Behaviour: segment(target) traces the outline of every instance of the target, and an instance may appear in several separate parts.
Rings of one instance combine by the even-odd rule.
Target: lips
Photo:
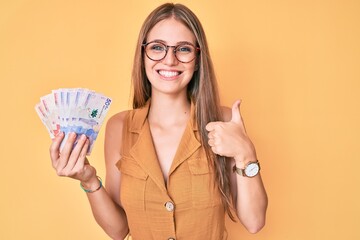
[[[175,77],[181,74],[181,72],[177,71],[160,70],[159,70],[158,72],[159,74],[160,75],[164,77],[169,78]]]

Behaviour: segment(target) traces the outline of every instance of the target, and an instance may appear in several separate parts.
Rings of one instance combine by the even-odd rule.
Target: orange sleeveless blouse
[[[201,144],[195,117],[193,103],[191,107],[191,117],[184,132],[171,166],[166,185],[163,176],[154,147],[147,117],[150,105],[150,100],[143,108],[129,111],[124,124],[122,146],[122,157],[116,164],[121,173],[120,200],[127,216],[131,236],[133,240],[217,240],[228,239],[225,227],[225,214],[219,191],[215,182],[214,170],[206,157],[205,152]]]

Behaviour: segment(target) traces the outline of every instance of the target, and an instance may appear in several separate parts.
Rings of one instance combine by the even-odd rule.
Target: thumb
[[[240,110],[239,107],[241,103],[241,100],[238,100],[233,104],[232,109],[232,115],[231,122],[238,123],[242,123],[242,119],[240,114]]]

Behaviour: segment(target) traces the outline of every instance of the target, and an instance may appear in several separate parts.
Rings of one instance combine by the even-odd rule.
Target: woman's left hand
[[[220,121],[216,122],[211,122],[206,125],[206,130],[209,131],[208,136],[209,140],[208,143],[211,147],[212,151],[216,154],[223,156],[229,157],[233,157],[236,162],[244,164],[250,161],[256,161],[256,153],[255,148],[253,144],[247,135],[243,121],[241,116],[239,107],[242,101],[238,100],[232,105],[232,119],[228,122],[224,122]]]

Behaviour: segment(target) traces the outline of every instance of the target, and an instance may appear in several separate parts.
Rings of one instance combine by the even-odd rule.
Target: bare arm
[[[235,163],[234,159],[230,164],[229,169],[230,181],[232,193],[234,197],[234,201],[237,215],[241,222],[246,227],[249,232],[254,233],[258,232],[265,224],[266,213],[267,205],[267,197],[263,183],[260,174],[252,178],[244,177],[232,172],[232,168]]]
[[[239,108],[240,100],[233,105],[233,109],[225,108],[223,110],[224,122],[213,122],[208,124],[206,128],[209,132],[209,144],[212,148],[213,152],[220,155],[229,157],[230,159],[227,164],[227,168],[229,172],[230,180],[230,184],[237,215],[240,220],[249,232],[254,233],[258,232],[265,224],[267,204],[268,202],[267,196],[260,174],[252,178],[244,177],[232,172],[232,168],[236,164],[237,167],[243,169],[246,163],[255,161],[257,160],[255,148],[246,133],[243,121],[240,114]]]
[[[124,210],[120,207],[119,198],[120,174],[116,168],[115,164],[120,158],[120,151],[122,131],[123,121],[125,113],[121,113],[114,116],[109,120],[106,128],[105,141],[106,181],[106,190],[104,187],[92,193],[87,193],[87,195],[94,217],[97,222],[112,239],[124,239],[128,232],[128,226],[126,216]],[[86,152],[90,142],[84,137],[79,140],[73,150],[72,149],[75,140],[75,136],[69,138],[60,155],[59,148],[64,135],[59,135],[54,139],[50,149],[50,154],[53,166],[56,170],[59,176],[67,176],[79,180],[85,189],[94,190],[98,188],[100,183],[96,176],[96,169],[90,165],[86,158]]]
[[[121,158],[120,153],[120,149],[122,138],[122,131],[125,114],[125,112],[113,116],[107,123],[105,135],[105,147],[104,151],[105,153],[106,175],[106,190],[102,189],[98,194],[94,193],[87,193],[88,198],[95,218],[98,223],[111,238],[115,239],[124,239],[128,232],[128,226],[126,216],[124,211],[120,204],[120,173],[115,164]],[[89,182],[89,189],[96,187],[96,178],[92,178],[92,182]],[[85,183],[83,183],[84,187]]]
[[[268,201],[267,196],[261,177],[260,173],[256,176],[251,178],[242,176],[232,171],[234,165],[242,169],[244,168],[246,163],[258,161],[257,160],[255,148],[251,141],[248,137],[246,133],[243,121],[239,114],[242,127],[242,139],[243,143],[237,145],[242,145],[240,152],[242,153],[236,155],[232,160],[228,162],[228,166],[232,193],[234,197],[234,202],[238,218],[250,233],[255,233],[261,230],[265,224],[266,212]],[[227,122],[233,120],[233,115],[239,113],[239,109],[227,109],[223,112]],[[235,148],[238,146],[232,146]]]

